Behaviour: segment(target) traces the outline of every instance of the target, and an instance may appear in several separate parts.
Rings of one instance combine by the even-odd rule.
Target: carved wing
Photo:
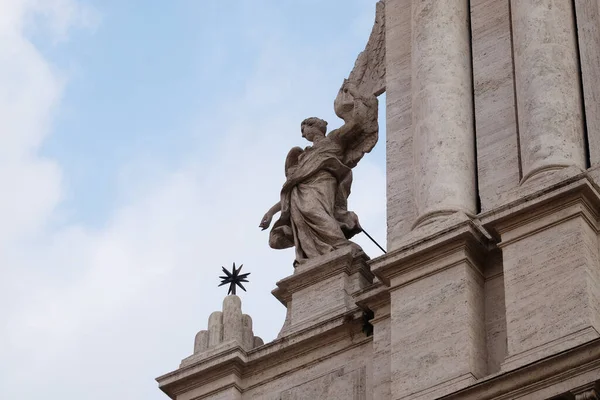
[[[355,127],[350,128],[360,130],[354,134],[355,138],[349,144],[346,150],[344,163],[352,169],[364,155],[372,150],[378,140],[378,102],[376,97],[385,91],[385,77],[386,73],[385,62],[385,2],[381,0],[377,3],[375,22],[365,50],[359,54],[353,69],[344,85],[349,84],[356,87],[359,99],[354,95],[354,102],[353,119],[357,122]],[[340,92],[338,102],[344,103],[343,98],[348,95]],[[349,121],[345,121],[347,126]]]
[[[355,130],[354,134],[350,132],[345,133],[346,135],[350,134],[353,139],[347,143],[343,163],[353,169],[362,158],[365,153],[369,153],[374,147],[378,140],[378,99],[373,95],[368,97],[357,99],[354,106],[354,117],[359,122],[349,129]]]
[[[288,153],[285,163],[285,174],[286,178],[290,176],[296,168],[298,163],[299,156],[305,151],[300,147],[293,147]]]
[[[370,36],[364,51],[360,53],[348,78],[349,81],[357,85],[359,92],[366,96],[371,95],[377,96],[381,94],[385,91],[385,76],[386,72],[385,63],[385,2],[381,0],[376,5],[376,13],[375,22]]]

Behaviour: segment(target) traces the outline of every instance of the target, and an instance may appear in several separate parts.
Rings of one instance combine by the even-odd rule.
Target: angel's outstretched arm
[[[269,227],[273,217],[277,212],[281,211],[281,202],[277,202],[271,207],[263,217],[259,226],[263,230],[267,229]]]

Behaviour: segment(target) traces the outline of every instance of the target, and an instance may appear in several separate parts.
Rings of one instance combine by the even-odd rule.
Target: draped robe
[[[356,213],[347,210],[347,200],[350,193],[352,181],[352,168],[357,165],[360,159],[374,147],[378,138],[378,102],[375,96],[346,93],[343,86],[335,101],[336,114],[344,119],[344,125],[303,150],[297,146],[289,152],[286,161],[286,180],[280,195],[281,215],[270,232],[269,245],[276,250],[295,246],[297,262],[322,255],[342,247],[350,245],[359,251],[361,247],[348,240],[362,231]],[[345,105],[349,105],[349,113],[342,110]]]
[[[295,246],[297,261],[318,256],[353,243],[347,240],[361,230],[356,214],[347,210],[347,198],[350,193],[352,178],[352,170],[342,163],[345,149],[340,141],[328,136],[301,152],[295,164],[289,166],[286,172],[288,178],[281,191],[281,215],[271,231],[270,238],[270,247],[279,249]]]

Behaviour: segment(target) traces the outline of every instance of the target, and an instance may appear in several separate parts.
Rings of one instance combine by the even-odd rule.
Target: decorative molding
[[[501,233],[513,229],[518,226],[565,208],[567,203],[579,200],[593,216],[592,220],[598,220],[598,211],[600,207],[600,194],[591,180],[584,173],[564,180],[554,185],[545,187],[502,206],[479,215],[477,219],[494,238],[499,241]]]
[[[508,400],[518,398],[525,398],[535,392],[591,371],[600,371],[600,338],[577,347],[561,353],[507,372],[502,372],[482,378],[475,384],[469,387],[441,398],[440,400]]]
[[[199,400],[208,399],[220,393],[230,389],[234,389],[238,391],[241,395],[242,391],[242,390],[239,385],[238,385],[234,383],[227,385],[214,390],[205,394],[192,398],[191,400]]]
[[[530,349],[526,351],[519,353],[509,357],[502,363],[501,370],[503,371],[507,371],[515,368],[513,367],[527,362],[527,357],[539,357],[539,354],[555,354],[572,347],[600,338],[600,333],[598,333],[594,327],[588,327],[582,329],[582,330]]]
[[[482,272],[477,266],[482,264],[475,260],[480,260],[490,244],[489,240],[479,226],[468,220],[458,224],[442,233],[427,237],[414,244],[405,246],[376,259],[371,262],[372,271],[381,281],[392,289],[409,283],[414,280],[423,278],[455,264],[465,260],[483,276]],[[396,281],[393,288],[391,286],[392,278]],[[405,276],[398,281],[398,276]],[[425,270],[421,269],[425,266],[429,267]]]

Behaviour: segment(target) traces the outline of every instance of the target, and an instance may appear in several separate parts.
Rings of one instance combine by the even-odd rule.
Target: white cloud
[[[20,351],[35,348],[41,337],[19,337],[25,327],[12,324],[14,315],[20,315],[25,311],[20,308],[23,299],[36,296],[43,291],[47,282],[39,272],[41,263],[47,261],[37,257],[35,243],[44,234],[44,230],[61,198],[61,172],[56,162],[40,157],[37,151],[51,127],[52,116],[60,100],[65,80],[56,72],[24,34],[25,21],[29,18],[35,18],[41,12],[48,13],[51,20],[60,22],[60,32],[53,29],[45,33],[51,38],[64,34],[75,21],[72,17],[77,10],[84,10],[71,1],[39,3],[23,0],[1,0],[0,5],[0,101],[0,273],[0,313],[3,317],[0,332],[0,358],[4,361],[13,361]],[[11,362],[5,368],[18,367]],[[21,371],[14,370],[17,376]]]
[[[60,102],[65,80],[24,36],[24,22],[33,15],[44,19],[53,38],[63,40],[73,25],[88,26],[96,14],[73,0],[0,0],[0,53],[0,181],[0,271],[2,275],[0,282],[0,328],[0,398],[33,399],[42,395],[48,399],[163,398],[152,378],[177,367],[178,360],[190,354],[195,331],[205,328],[209,313],[219,308],[224,292],[215,285],[219,266],[242,261],[251,274],[250,294],[244,296],[244,311],[253,316],[256,333],[272,340],[283,322],[284,310],[270,294],[277,280],[292,273],[293,250],[275,252],[267,247],[267,233],[256,228],[262,215],[276,200],[283,178],[283,162],[287,149],[300,143],[299,122],[308,115],[324,115],[335,126],[331,105],[339,83],[322,70],[325,64],[332,72],[343,63],[340,51],[330,42],[317,58],[309,58],[275,40],[264,47],[256,72],[238,99],[224,102],[220,113],[199,121],[198,143],[190,144],[189,156],[176,170],[166,171],[155,165],[147,168],[128,166],[121,178],[128,202],[114,212],[102,229],[94,230],[76,224],[56,229],[48,228],[62,199],[61,172],[57,162],[40,157],[38,148],[52,128],[52,117]],[[385,185],[383,171],[367,158],[358,166],[350,205],[358,212],[365,227],[376,226],[372,234],[385,243],[383,221]],[[200,159],[207,134],[221,136],[213,158]],[[373,252],[374,247],[362,238],[360,243]],[[148,170],[161,172],[149,177]]]

